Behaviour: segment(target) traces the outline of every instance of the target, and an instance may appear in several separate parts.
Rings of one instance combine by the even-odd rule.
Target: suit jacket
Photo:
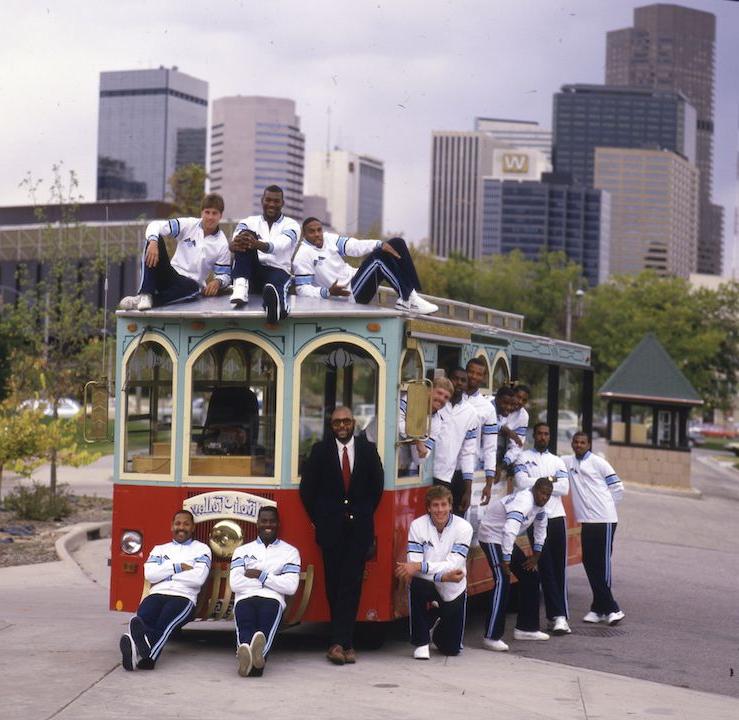
[[[331,547],[341,542],[349,531],[357,541],[366,541],[368,547],[374,536],[374,512],[381,499],[384,486],[384,472],[375,444],[360,436],[354,437],[355,449],[354,463],[348,493],[345,492],[341,468],[335,439],[332,434],[328,439],[315,443],[304,465],[300,485],[300,496],[316,531],[316,542],[322,547]]]

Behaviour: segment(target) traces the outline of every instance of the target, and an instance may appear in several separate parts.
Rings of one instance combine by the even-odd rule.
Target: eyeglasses
[[[337,418],[339,419],[335,419],[331,420],[331,424],[334,425],[349,425],[353,423],[354,422],[353,418]]]

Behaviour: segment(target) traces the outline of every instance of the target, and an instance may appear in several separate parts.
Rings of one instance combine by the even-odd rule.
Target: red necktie
[[[348,496],[351,475],[351,471],[349,458],[348,453],[346,446],[345,445],[343,449],[342,464],[342,474],[345,492]]]

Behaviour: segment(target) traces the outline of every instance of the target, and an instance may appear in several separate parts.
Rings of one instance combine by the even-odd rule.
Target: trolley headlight
[[[143,538],[140,532],[131,530],[125,530],[121,536],[120,547],[123,552],[130,555],[134,555],[140,552],[143,542]]]

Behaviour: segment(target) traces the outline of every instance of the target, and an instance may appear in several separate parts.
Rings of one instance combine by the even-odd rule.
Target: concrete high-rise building
[[[471,259],[479,259],[482,254],[482,177],[492,175],[493,153],[497,143],[485,132],[443,131],[433,131],[432,136],[431,191],[430,214],[430,247],[432,252],[441,257],[447,257],[452,253],[459,253]]]
[[[295,102],[289,99],[255,96],[231,96],[214,100],[210,144],[210,190],[224,196],[226,218],[236,219],[261,212],[261,198],[265,187],[273,184],[282,187],[284,194],[284,214],[299,220],[303,215],[304,135],[300,130],[300,118],[295,114]]]
[[[700,170],[700,229],[698,247],[698,267],[700,272],[720,275],[722,265],[723,209],[711,203],[712,190],[714,117],[715,53],[716,19],[712,13],[671,4],[655,4],[634,9],[634,27],[612,31],[607,34],[606,81],[607,85],[624,85],[678,91],[684,94],[697,111],[697,164]]]
[[[338,232],[353,235],[378,237],[382,234],[383,220],[384,165],[380,160],[341,149],[335,149],[331,151],[315,151],[309,154],[306,170],[305,193],[325,197],[333,225]]]
[[[554,95],[553,119],[553,161],[555,173],[570,173],[575,181],[592,187],[594,166],[594,151],[596,147],[613,147],[666,149],[678,153],[694,164],[696,157],[696,111],[681,93],[648,89],[575,84],[563,86],[560,92]]]
[[[569,259],[579,264],[590,285],[594,286],[606,279],[609,273],[610,227],[610,203],[608,193],[581,185],[572,185],[570,179],[547,173],[538,181],[521,181],[501,180],[490,177],[483,178],[482,255],[503,254],[518,250],[534,261],[544,251],[563,251]]]
[[[635,274],[650,268],[661,275],[673,275],[687,278],[696,271],[696,247],[698,235],[699,169],[679,155],[669,151],[607,147],[595,149],[594,186],[608,192],[611,198],[610,274]]]
[[[521,149],[536,149],[544,153],[548,162],[551,163],[552,131],[541,128],[537,122],[529,121],[506,119],[476,117],[473,130],[486,133],[496,140]]]
[[[313,217],[317,218],[321,221],[325,228],[333,228],[333,224],[330,211],[328,209],[327,198],[317,195],[304,195],[303,200],[303,220],[308,217]]]
[[[177,168],[190,163],[205,165],[208,92],[208,83],[173,69],[161,67],[157,69],[105,72],[100,73],[97,178],[97,200],[165,200],[171,192],[167,182]]]

